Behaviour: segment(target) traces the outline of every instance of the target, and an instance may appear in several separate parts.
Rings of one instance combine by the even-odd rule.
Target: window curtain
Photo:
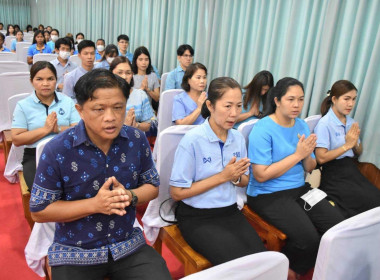
[[[276,81],[285,76],[295,77],[305,84],[305,103],[301,118],[319,113],[320,105],[327,91],[335,81],[342,79],[351,80],[358,89],[357,103],[352,115],[361,127],[361,138],[364,144],[364,151],[360,161],[372,162],[380,168],[380,109],[380,12],[380,1],[376,0],[187,0],[62,0],[58,1],[42,0],[31,0],[31,10],[32,22],[34,27],[40,23],[52,25],[60,30],[61,34],[83,32],[88,39],[95,40],[102,37],[108,43],[116,43],[117,36],[122,33],[127,34],[130,38],[130,51],[143,44],[150,50],[152,61],[162,73],[167,72],[177,66],[176,49],[180,44],[187,43],[193,46],[195,50],[194,60],[205,64],[209,73],[209,80],[219,76],[229,76],[234,78],[243,86],[249,83],[257,71],[266,69],[272,72]]]
[[[31,16],[30,18],[31,10],[29,0],[0,0],[0,20],[4,25],[5,30],[8,24],[18,24],[21,30],[25,30],[27,25],[31,23]]]

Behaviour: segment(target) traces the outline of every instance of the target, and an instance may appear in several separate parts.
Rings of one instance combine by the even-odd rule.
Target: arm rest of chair
[[[374,164],[365,162],[357,162],[358,168],[363,175],[364,176],[374,185],[379,189],[380,189],[380,169],[375,166]]]
[[[31,195],[26,184],[22,171],[20,171],[18,172],[19,178],[20,190],[21,194],[23,207],[24,211],[24,215],[31,229],[33,229],[34,223],[34,222],[31,216],[29,205],[29,203]]]
[[[242,212],[251,225],[255,228],[256,231],[263,241],[265,241],[268,249],[276,251],[280,251],[284,244],[287,237],[284,233],[268,223],[253,211],[246,205],[243,206]]]

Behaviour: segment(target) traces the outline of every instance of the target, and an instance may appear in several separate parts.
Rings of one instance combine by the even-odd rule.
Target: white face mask
[[[105,47],[104,45],[97,45],[97,49],[99,53],[100,52],[104,51]]]
[[[109,64],[111,64],[113,62],[114,58],[115,57],[107,57],[106,59]]]
[[[84,40],[82,39],[78,39],[77,42],[78,44]]]
[[[51,35],[51,39],[54,43],[55,42],[58,40],[58,36],[56,35]]]
[[[70,57],[71,53],[70,52],[60,51],[59,54],[60,57],[64,60],[68,59]]]

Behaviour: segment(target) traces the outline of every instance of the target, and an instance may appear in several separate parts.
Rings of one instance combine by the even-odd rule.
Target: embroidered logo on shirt
[[[203,164],[204,163],[210,162],[211,164],[211,157],[205,158],[204,156],[203,160]]]
[[[234,155],[232,156],[239,157],[240,157],[240,152],[236,152],[232,154]]]
[[[65,113],[65,112],[61,107],[58,112],[60,115],[64,115]]]

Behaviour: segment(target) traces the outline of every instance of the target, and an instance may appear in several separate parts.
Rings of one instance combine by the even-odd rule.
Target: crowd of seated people
[[[363,149],[359,124],[349,116],[355,105],[358,89],[348,80],[335,81],[321,105],[321,118],[312,134],[300,116],[305,96],[302,82],[292,77],[280,78],[276,84],[270,71],[259,71],[243,89],[234,79],[227,77],[216,78],[207,86],[207,67],[199,62],[193,63],[194,49],[185,43],[177,48],[178,66],[168,74],[164,90],[177,89],[183,90],[173,99],[172,118],[173,125],[197,125],[181,139],[175,156],[170,183],[171,197],[178,202],[176,213],[179,228],[184,238],[194,250],[202,254],[214,265],[250,254],[266,250],[257,234],[237,208],[235,187],[247,187],[247,205],[264,219],[287,235],[286,245],[281,249],[290,261],[288,279],[293,280],[307,273],[315,264],[321,237],[331,227],[348,218],[373,208],[380,206],[380,191],[361,175],[353,159],[360,155]],[[128,51],[129,37],[123,33],[117,37],[117,45],[105,43],[104,39],[98,39],[95,44],[80,32],[73,38],[72,33],[60,38],[58,30],[40,25],[34,33],[33,44],[29,47],[27,60],[31,65],[30,80],[34,88],[33,94],[17,104],[12,124],[12,137],[15,145],[25,145],[23,165],[26,182],[32,194],[31,208],[38,220],[62,222],[57,229],[59,237],[80,226],[77,220],[89,220],[96,212],[100,223],[107,222],[111,228],[112,219],[102,218],[109,215],[120,216],[127,215],[120,209],[134,205],[136,197],[146,202],[155,197],[158,177],[150,162],[150,149],[140,131],[148,133],[157,122],[156,114],[160,98],[160,75],[155,71],[148,48],[140,46],[132,53]],[[86,169],[81,182],[74,184],[63,177],[58,188],[49,189],[36,174],[35,147],[44,137],[57,135],[51,147],[56,147],[62,141],[69,141],[68,146],[76,151],[78,145],[90,141],[95,150],[90,152],[100,158],[108,153],[119,154],[119,146],[130,137],[129,148],[139,145],[140,157],[145,154],[149,159],[134,163],[127,168],[124,164],[131,152],[126,150],[119,156],[126,173],[134,183],[132,188],[118,177],[119,164],[113,163],[113,170],[108,172],[108,163],[102,167],[111,181],[95,181],[100,175],[94,171]],[[106,188],[116,200],[109,208],[92,211],[74,210],[63,218],[59,218],[60,200],[49,200],[40,196],[44,193],[57,192],[59,198],[66,202],[70,200],[81,201],[84,197],[100,199],[99,193],[105,193]],[[16,43],[23,41],[23,33],[18,26],[8,25],[6,36],[16,36],[10,50],[4,46],[5,36],[0,32],[0,51],[16,51]],[[314,189],[305,181],[304,174],[317,168],[317,163],[322,166],[320,188]],[[258,119],[249,136],[249,144],[247,149],[244,137],[237,130],[238,126],[253,119]],[[57,262],[56,275],[64,273],[78,273],[74,263]],[[59,56],[52,61],[32,63],[34,54],[53,52]],[[88,184],[89,179],[95,192],[87,193],[71,189]],[[77,247],[66,240],[55,239],[54,247],[60,244]],[[81,65],[71,62],[69,57],[77,52]],[[49,162],[41,165],[49,170],[48,163],[61,172],[65,168]],[[96,169],[99,160],[95,156],[88,164]],[[101,247],[86,239],[89,247],[84,250]],[[167,270],[160,268],[162,280],[167,278]],[[112,190],[111,184],[122,187]],[[131,234],[131,228],[121,228]],[[49,154],[58,157],[52,149]],[[62,224],[70,225],[66,231]],[[71,139],[75,134],[80,140]],[[99,129],[94,122],[97,118]]]

